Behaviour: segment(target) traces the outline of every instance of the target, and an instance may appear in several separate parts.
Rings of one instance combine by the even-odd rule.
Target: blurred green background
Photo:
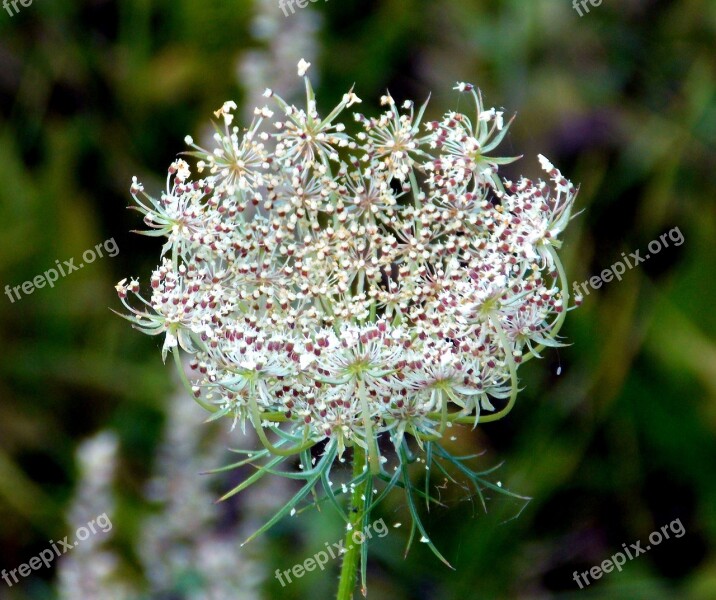
[[[242,445],[240,433],[206,424],[177,387],[171,366],[162,364],[157,340],[140,335],[109,310],[120,308],[112,285],[127,275],[146,277],[159,258],[160,243],[129,232],[143,225],[127,207],[132,174],[156,192],[185,135],[204,136],[214,109],[231,97],[247,109],[267,84],[289,97],[298,90],[294,64],[303,56],[313,61],[320,108],[331,107],[354,82],[368,114],[388,87],[395,98],[423,100],[432,91],[431,117],[459,106],[455,81],[479,84],[488,103],[519,114],[503,147],[506,154],[526,155],[510,173],[538,176],[537,153],[544,153],[581,188],[577,215],[566,234],[563,256],[571,281],[581,282],[677,226],[685,238],[587,297],[562,330],[569,345],[521,368],[524,390],[508,420],[460,433],[464,451],[486,451],[477,464],[505,463],[497,475],[508,488],[534,498],[519,518],[505,522],[517,509],[507,499],[494,498],[485,515],[467,491],[451,485],[442,492],[448,507],[426,517],[436,545],[458,570],[450,572],[420,543],[403,559],[407,520],[400,496],[389,498],[378,514],[392,527],[389,535],[370,544],[369,599],[716,598],[716,309],[716,209],[716,3],[711,0],[609,0],[580,17],[567,0],[330,0],[284,15],[276,0],[202,2],[198,0],[81,0],[61,3],[38,0],[13,16],[0,10],[0,287],[15,286],[112,237],[121,250],[15,302],[0,295],[0,566],[12,570],[101,512],[111,515],[113,529],[10,588],[0,580],[0,598],[208,598],[332,598],[336,585],[337,564],[282,588],[273,576],[342,537],[340,523],[328,512],[308,512],[281,524],[252,547],[238,548],[238,541],[290,490],[277,481],[216,507],[212,501],[246,473],[207,477],[198,473],[224,462],[223,447]],[[679,518],[687,533],[658,546],[580,591],[572,576]]]

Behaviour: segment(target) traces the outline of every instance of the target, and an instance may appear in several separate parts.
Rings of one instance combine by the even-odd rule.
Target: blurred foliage
[[[432,115],[459,102],[450,88],[460,79],[478,84],[489,102],[519,114],[505,148],[526,155],[514,170],[537,175],[536,153],[543,152],[581,187],[578,204],[583,210],[567,232],[565,252],[569,276],[579,283],[677,226],[686,239],[589,295],[562,330],[570,345],[522,368],[524,389],[511,418],[458,436],[465,452],[485,449],[484,466],[504,461],[500,475],[511,489],[535,498],[518,519],[507,521],[516,508],[499,498],[485,516],[466,491],[452,486],[443,491],[449,508],[429,515],[434,541],[458,570],[450,573],[421,546],[403,560],[404,527],[371,545],[370,599],[594,597],[640,599],[716,597],[716,437],[716,313],[713,309],[715,285],[716,191],[716,4],[708,0],[605,2],[580,18],[567,0],[383,0],[312,3],[308,9],[324,12],[319,61],[319,104],[328,107],[354,83],[368,113],[388,86],[395,97],[431,98]],[[130,177],[135,174],[152,189],[161,189],[163,171],[183,145],[183,135],[201,132],[215,108],[228,98],[243,99],[236,63],[244,52],[261,45],[251,32],[252,2],[86,0],[74,3],[36,2],[13,17],[0,12],[0,286],[15,286],[113,236],[121,251],[13,303],[3,294],[0,303],[0,511],[0,568],[12,569],[69,532],[63,517],[77,480],[73,454],[80,441],[100,429],[113,429],[121,439],[120,514],[114,533],[116,546],[129,552],[141,516],[150,510],[141,495],[162,430],[172,386],[171,368],[161,365],[156,340],[138,335],[108,309],[118,307],[112,284],[127,275],[147,273],[158,257],[158,245],[129,232],[140,224],[126,209]],[[267,535],[266,572],[289,568],[340,537],[339,522],[326,512],[305,514]],[[666,542],[580,592],[572,577],[678,517],[688,534]],[[335,575],[316,571],[284,589],[271,577],[265,583],[265,598],[331,598]],[[45,569],[9,590],[0,582],[0,598],[50,598],[53,572]],[[405,520],[405,507],[388,502],[381,513],[389,524]]]

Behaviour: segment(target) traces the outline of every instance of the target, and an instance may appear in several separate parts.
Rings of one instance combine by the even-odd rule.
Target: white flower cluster
[[[440,121],[422,122],[426,106],[417,109],[409,100],[399,106],[389,94],[380,99],[386,111],[375,119],[355,113],[355,135],[339,120],[345,109],[361,101],[351,90],[325,118],[319,115],[311,82],[305,77],[307,107],[292,106],[268,89],[264,95],[271,106],[256,107],[254,120],[246,130],[234,124],[234,102],[221,106],[214,149],[203,149],[187,138],[197,162],[195,173],[181,158],[170,165],[166,192],[153,199],[135,179],[131,191],[151,235],[166,238],[161,265],[151,274],[151,296],[142,297],[137,279],[116,286],[135,326],[146,333],[165,335],[163,354],[182,348],[193,355],[192,367],[200,374],[192,389],[202,406],[243,424],[249,420],[270,452],[295,453],[329,437],[339,450],[356,443],[366,449],[372,470],[381,468],[377,437],[385,431],[398,445],[406,432],[421,441],[439,439],[452,423],[492,421],[512,408],[518,389],[517,367],[547,345],[554,345],[569,302],[567,283],[556,252],[577,192],[544,156],[539,159],[551,182],[500,179],[498,166],[517,159],[492,156],[508,129],[501,112],[483,107],[481,96],[470,84],[460,83],[455,89],[473,96],[474,115],[449,111]],[[310,65],[303,60],[298,71],[303,76]],[[274,445],[265,434],[270,431],[279,437]]]

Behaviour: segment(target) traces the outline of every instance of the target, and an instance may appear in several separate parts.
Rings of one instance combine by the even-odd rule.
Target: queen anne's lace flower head
[[[568,286],[556,251],[577,191],[544,156],[538,157],[549,181],[501,180],[498,166],[513,161],[493,154],[509,128],[500,111],[486,108],[473,85],[460,82],[455,89],[473,97],[472,115],[451,111],[438,121],[423,122],[426,104],[416,111],[412,101],[398,105],[388,93],[381,100],[387,111],[375,119],[355,114],[359,131],[353,136],[340,119],[348,108],[361,101],[351,90],[325,118],[320,115],[310,80],[305,76],[306,107],[293,106],[268,89],[264,95],[271,106],[258,107],[248,129],[234,124],[235,103],[227,102],[216,112],[220,120],[213,149],[205,149],[186,139],[198,161],[193,173],[181,158],[170,165],[166,192],[154,200],[135,179],[131,190],[151,235],[166,238],[160,266],[151,274],[148,295],[141,294],[137,280],[119,282],[117,290],[137,329],[164,336],[163,354],[178,357],[178,346],[193,354],[193,394],[204,407],[243,426],[249,421],[270,453],[285,455],[325,442],[338,458],[346,447],[357,444],[366,450],[372,474],[379,474],[385,461],[377,440],[383,433],[399,450],[407,434],[421,444],[440,439],[454,422],[492,421],[510,411],[518,391],[517,367],[547,346],[555,346],[569,301]],[[304,60],[297,67],[303,77],[309,66]]]

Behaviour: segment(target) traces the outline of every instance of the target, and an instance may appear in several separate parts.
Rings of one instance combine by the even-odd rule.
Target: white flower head
[[[538,158],[538,159],[543,170],[547,172],[553,171],[554,167],[554,166],[544,155],[540,154],[539,153]]]
[[[224,102],[223,106],[214,112],[216,117],[223,117],[225,123],[228,127],[233,121],[234,117],[232,112],[237,109],[237,104],[232,100]]]
[[[513,407],[519,388],[519,363],[539,356],[543,348],[560,345],[558,335],[569,306],[570,292],[557,252],[577,191],[543,155],[538,156],[548,181],[505,180],[499,169],[518,158],[500,156],[498,147],[508,132],[501,110],[484,108],[480,92],[472,84],[459,82],[454,89],[469,93],[474,102],[467,112],[448,111],[441,119],[423,123],[427,103],[396,102],[388,92],[380,98],[381,113],[373,116],[355,115],[360,131],[353,135],[345,124],[347,108],[362,101],[351,89],[324,115],[308,78],[305,101],[294,106],[268,89],[264,95],[269,106],[258,106],[246,127],[233,125],[237,104],[227,100],[215,114],[225,121],[213,137],[214,146],[205,150],[187,136],[197,168],[180,158],[170,165],[165,192],[154,199],[134,177],[131,192],[151,236],[164,238],[161,264],[152,272],[145,296],[137,279],[119,281],[115,288],[133,326],[148,335],[163,335],[162,355],[192,354],[192,396],[206,409],[253,426],[267,452],[256,455],[302,455],[313,445],[325,442],[306,475],[323,472],[350,447],[363,447],[371,474],[386,475],[386,468],[431,443],[443,459],[440,442],[454,424],[501,418]],[[386,462],[386,439],[396,451],[397,461]],[[305,77],[311,64],[301,58],[297,75]]]
[[[305,76],[307,72],[311,65],[311,63],[306,61],[305,59],[301,58],[297,66],[298,74],[299,78]]]

